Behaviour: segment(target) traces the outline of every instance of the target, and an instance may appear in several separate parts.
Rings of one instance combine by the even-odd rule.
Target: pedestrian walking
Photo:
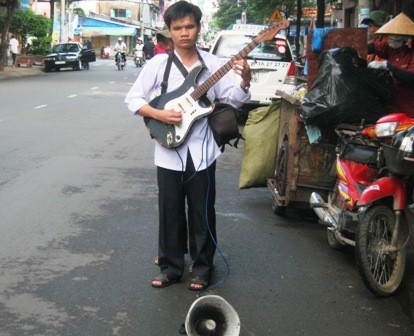
[[[19,41],[17,40],[15,35],[11,35],[11,38],[9,42],[10,50],[10,51],[12,55],[12,65],[15,66],[16,66],[17,54],[18,56],[19,50],[18,52],[19,45]]]

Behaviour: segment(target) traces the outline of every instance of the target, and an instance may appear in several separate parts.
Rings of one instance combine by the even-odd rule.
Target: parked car
[[[266,41],[261,43],[247,55],[247,60],[252,70],[251,93],[251,99],[247,104],[256,106],[267,105],[280,98],[280,96],[276,95],[276,89],[290,93],[297,85],[295,75],[296,69],[293,55],[290,44],[282,32],[279,32],[272,40]],[[241,50],[259,34],[266,26],[245,24],[235,24],[228,30],[224,30],[220,32],[211,47],[210,52],[222,59],[223,65]]]
[[[84,48],[80,43],[76,42],[72,42],[68,43],[61,43],[54,45],[49,53],[45,57],[44,63],[45,67],[45,71],[48,72],[53,69],[57,71],[63,68],[71,68],[74,70],[82,70],[82,62],[92,62],[96,61],[96,57],[95,52],[93,48]]]

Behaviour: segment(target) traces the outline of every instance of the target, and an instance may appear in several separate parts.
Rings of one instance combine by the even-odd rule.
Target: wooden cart
[[[335,150],[337,139],[332,130],[322,130],[323,138],[318,144],[309,144],[305,125],[300,116],[300,102],[293,97],[283,92],[278,91],[277,94],[281,96],[281,109],[279,131],[278,151],[274,176],[268,179],[267,184],[273,196],[273,211],[277,214],[283,214],[286,208],[294,207],[309,208],[309,196],[314,191],[318,191],[324,198],[333,187],[336,179],[335,174],[335,166],[336,157]],[[320,56],[323,52],[332,48],[349,46],[357,50],[361,57],[366,57],[367,47],[367,38],[366,29],[356,28],[332,29],[324,38],[322,47],[319,52],[313,52],[311,44],[313,36],[313,31],[308,35],[307,42],[308,73],[307,86],[311,87],[316,76]]]
[[[321,141],[315,144],[310,144],[308,138],[305,126],[300,116],[300,102],[293,97],[283,92],[276,93],[282,97],[280,115],[279,134],[277,156],[274,176],[268,179],[267,183],[268,187],[272,194],[273,198],[272,208],[275,214],[282,215],[287,207],[309,208],[309,196],[313,191],[317,191],[324,196],[333,189],[336,178],[335,173],[335,166],[336,155],[335,151],[336,143],[336,139],[330,132],[322,137]]]

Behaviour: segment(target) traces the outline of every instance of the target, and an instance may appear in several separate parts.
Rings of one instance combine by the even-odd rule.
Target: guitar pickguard
[[[190,94],[195,90],[192,86],[185,94],[177,98],[170,101],[165,105],[165,109],[177,111],[182,111],[182,122],[178,125],[174,125],[175,131],[175,135],[174,142],[178,145],[182,144],[186,137],[190,129],[195,121],[209,114],[213,109],[213,105],[206,108],[201,107],[198,102],[193,99]]]

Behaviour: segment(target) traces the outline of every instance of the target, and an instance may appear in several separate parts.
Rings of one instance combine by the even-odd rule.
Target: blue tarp
[[[290,25],[290,31],[289,35],[292,36],[296,36],[296,26],[292,25],[291,27]],[[306,27],[301,27],[300,31],[300,35],[302,36],[307,35]]]

